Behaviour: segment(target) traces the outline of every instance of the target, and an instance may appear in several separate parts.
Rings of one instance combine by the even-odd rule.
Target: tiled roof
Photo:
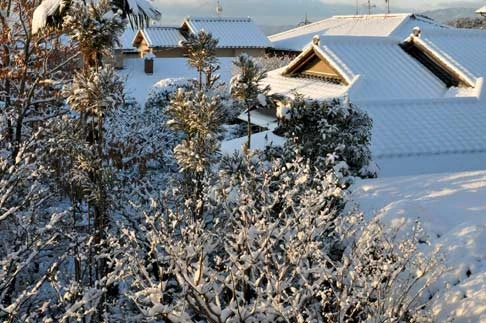
[[[400,48],[398,40],[387,37],[327,36],[320,38],[320,46],[313,45],[345,78],[351,84],[347,87],[331,84],[320,80],[312,79],[292,78],[280,75],[282,71],[276,71],[269,73],[270,76],[266,82],[270,84],[274,92],[285,94],[294,89],[304,95],[316,99],[322,99],[347,92],[352,100],[381,100],[441,98],[447,93],[447,87],[439,79],[422,65]]]
[[[211,33],[213,37],[219,41],[218,46],[220,48],[264,48],[271,47],[271,44],[269,40],[252,20],[251,18],[239,18],[217,17],[189,17],[184,20],[183,27],[187,25],[191,32],[196,34],[202,30]]]
[[[123,34],[119,37],[119,41],[120,43],[119,48],[120,48],[125,51],[138,51],[136,50],[138,49],[133,46],[133,41],[135,36],[137,32],[138,31],[131,28],[132,27],[127,26],[125,29]]]
[[[385,15],[381,14],[379,15],[339,16],[335,16],[318,22],[289,30],[269,37],[275,48],[287,50],[294,50],[299,51],[310,42],[314,35],[327,36],[370,36],[379,37],[392,36],[403,39],[409,35],[414,27],[427,28],[442,28],[445,27],[425,17],[419,15],[409,14],[393,14]]]
[[[347,24],[337,25],[341,18],[336,17],[314,24],[272,36],[271,40],[280,47],[299,49],[305,41],[302,57],[312,46],[349,82],[348,86],[336,85],[317,79],[290,78],[281,75],[285,68],[269,72],[267,82],[275,93],[288,94],[293,88],[308,98],[322,100],[347,95],[351,101],[367,113],[373,120],[371,149],[375,159],[396,159],[420,156],[456,156],[460,154],[471,154],[472,158],[480,153],[486,155],[486,132],[484,128],[486,121],[486,31],[455,29],[438,24],[424,17],[409,15],[398,15],[387,18],[375,16],[368,19],[351,17]],[[453,73],[467,79],[467,86],[449,88],[421,63],[407,53],[399,46],[417,25],[421,31],[420,37],[414,37],[425,49],[427,54],[433,55]],[[318,45],[308,45],[316,33],[320,35]],[[330,36],[335,32],[343,35]]]
[[[486,121],[486,102],[475,98],[456,98],[452,99],[430,100],[416,100],[393,102],[356,103],[361,108],[373,119],[372,140],[372,151],[375,158],[399,157],[427,155],[453,154],[486,152],[486,133],[483,128]]]
[[[432,50],[443,57],[449,64],[472,80],[486,76],[486,31],[480,30],[448,29],[450,30],[434,31],[430,30],[422,32],[420,39]]]
[[[176,27],[158,26],[156,27],[148,27],[141,30],[143,36],[147,42],[149,47],[152,48],[158,47],[161,48],[172,48],[179,47],[181,41],[185,40],[185,39],[180,32],[179,28]]]

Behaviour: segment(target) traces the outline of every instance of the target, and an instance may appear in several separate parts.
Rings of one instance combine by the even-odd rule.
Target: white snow
[[[448,269],[435,288],[436,292],[432,300],[432,311],[438,318],[437,322],[444,322],[452,315],[456,316],[455,322],[486,322],[486,178],[486,171],[451,173],[431,175],[400,177],[358,181],[352,188],[352,197],[360,206],[368,217],[376,216],[391,227],[407,227],[412,225],[416,219],[420,220],[431,242],[430,251],[437,247],[443,255]]]
[[[34,11],[33,15],[32,26],[32,33],[35,34],[41,29],[46,26],[47,18],[55,13],[62,4],[62,0],[44,0]]]
[[[324,36],[361,36],[384,37],[391,36],[396,37],[401,40],[409,35],[413,27],[418,26],[423,30],[448,28],[440,24],[429,19],[408,13],[402,14],[387,14],[365,15],[335,16],[310,24],[269,36],[269,38],[275,48],[290,50],[300,50],[310,42],[315,35]]]
[[[187,24],[187,25],[192,33],[196,34],[203,30],[212,34],[213,38],[218,39],[218,48],[267,48],[272,46],[269,40],[250,17],[187,17],[184,21],[183,25]]]
[[[251,150],[263,150],[267,146],[279,146],[284,145],[285,139],[281,137],[276,135],[271,131],[266,131],[258,133],[252,134],[251,139]],[[221,149],[222,153],[231,155],[236,151],[241,152],[243,146],[247,141],[247,136],[238,138],[222,142]]]
[[[143,58],[146,60],[152,60],[156,58],[156,56],[152,53],[146,53]]]
[[[192,79],[197,77],[197,71],[188,64],[186,58],[154,58],[154,70],[153,74],[144,74],[144,60],[141,58],[125,58],[125,68],[118,73],[126,77],[126,91],[128,95],[134,97],[137,102],[144,105],[153,86],[161,80],[172,78],[181,78]],[[219,61],[221,68],[218,72],[221,76],[220,80],[227,83],[230,80],[233,68],[232,62],[233,58],[220,58]]]
[[[267,105],[267,99],[265,95],[261,93],[260,92],[257,96],[257,100],[260,105],[264,107],[268,106]]]

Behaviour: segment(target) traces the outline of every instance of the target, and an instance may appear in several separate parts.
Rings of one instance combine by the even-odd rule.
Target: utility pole
[[[371,0],[369,0],[367,1],[368,11],[368,15],[371,15],[371,9],[376,7],[377,6],[373,4],[372,5]]]
[[[385,0],[385,1],[387,4],[387,14],[390,14],[390,0]]]

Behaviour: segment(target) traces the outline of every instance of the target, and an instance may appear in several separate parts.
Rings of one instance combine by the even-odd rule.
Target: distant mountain
[[[455,8],[441,9],[423,12],[422,14],[435,20],[439,22],[445,23],[454,19],[468,17],[472,17],[476,16],[475,11],[477,7],[475,8]]]

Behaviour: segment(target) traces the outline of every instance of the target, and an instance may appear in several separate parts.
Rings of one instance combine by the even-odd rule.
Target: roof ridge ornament
[[[314,35],[312,39],[312,44],[318,46],[320,46],[320,36],[318,35]]]
[[[217,1],[216,9],[216,13],[218,17],[221,17],[223,12],[223,8],[221,3],[220,0]]]
[[[419,37],[420,39],[421,35],[421,28],[417,26],[412,29],[412,34],[410,34],[414,37]]]

